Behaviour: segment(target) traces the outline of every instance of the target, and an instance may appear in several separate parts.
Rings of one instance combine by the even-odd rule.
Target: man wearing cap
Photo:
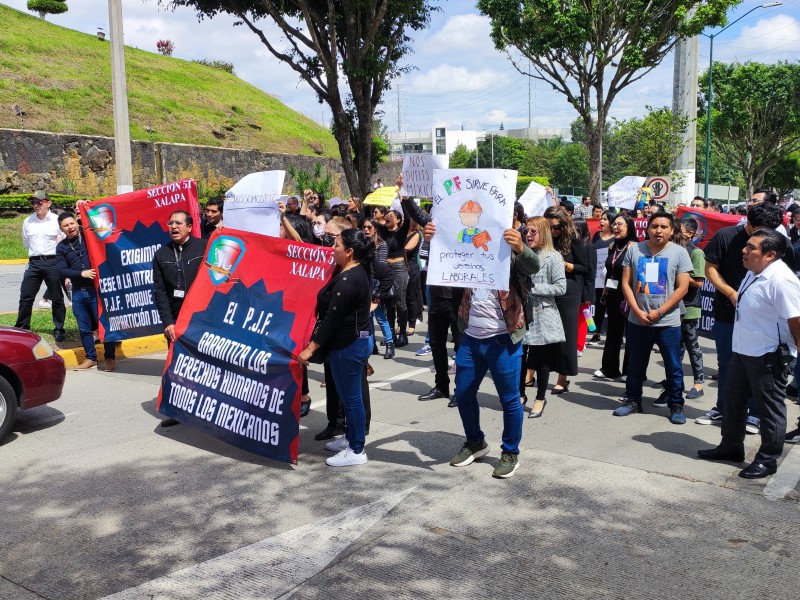
[[[23,221],[22,232],[23,243],[28,252],[29,263],[21,283],[18,315],[15,326],[24,329],[30,329],[33,303],[42,283],[45,282],[52,302],[52,316],[54,327],[54,337],[56,342],[62,342],[65,338],[64,326],[66,311],[56,260],[56,246],[64,236],[59,227],[57,215],[50,212],[51,200],[46,192],[39,190],[32,195],[30,200],[35,213]]]

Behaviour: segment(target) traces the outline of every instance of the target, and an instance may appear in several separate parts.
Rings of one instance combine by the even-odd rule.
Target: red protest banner
[[[192,236],[200,237],[200,221],[195,180],[184,180],[85,203],[79,206],[83,232],[91,265],[98,271],[94,280],[99,300],[98,309],[100,337],[105,343],[163,333],[164,329],[159,318],[153,295],[152,258],[158,248],[170,242],[167,223],[170,214],[178,210],[187,211],[193,218]]]
[[[636,229],[637,237],[639,241],[644,241],[647,227],[647,219],[641,218],[634,218],[634,222]],[[590,233],[590,240],[600,228],[600,218],[590,218],[586,220]]]
[[[332,275],[335,266],[332,249],[225,228],[214,233],[209,240],[205,261],[187,295],[176,324],[177,340],[170,346],[157,405],[159,412],[195,427],[244,450],[285,462],[297,463],[300,401],[303,368],[294,357],[308,344],[315,321],[316,295]]]
[[[693,242],[699,248],[704,249],[706,245],[718,230],[727,227],[735,225],[741,222],[746,222],[746,217],[741,215],[735,215],[700,209],[683,206],[678,207],[677,215],[680,220],[691,218],[695,220],[698,226]]]

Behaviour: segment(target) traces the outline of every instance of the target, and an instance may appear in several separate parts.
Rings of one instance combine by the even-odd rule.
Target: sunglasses
[[[562,230],[562,226],[560,225],[550,225],[550,229],[556,231],[560,231]]]
[[[35,201],[31,201],[31,205],[34,206],[40,206],[46,202],[46,200],[33,200]]]
[[[363,226],[362,230],[367,231],[374,230],[374,228],[375,227],[366,225],[367,226]]]

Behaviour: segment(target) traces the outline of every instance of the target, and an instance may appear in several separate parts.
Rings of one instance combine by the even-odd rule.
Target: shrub
[[[37,12],[42,19],[44,19],[46,14],[59,14],[69,11],[65,0],[28,0],[27,5],[27,9]]]
[[[160,40],[156,42],[157,49],[162,55],[167,56],[172,56],[174,49],[174,43],[170,40]]]
[[[30,201],[31,193],[25,194],[16,194],[0,195],[0,210],[14,210],[25,213],[32,212]],[[56,208],[72,210],[77,200],[82,199],[94,200],[90,198],[60,194],[49,194],[52,203],[52,207]]]
[[[221,70],[231,74],[235,76],[234,64],[226,61],[218,60],[197,59],[191,61],[191,62],[203,65],[212,68]]]

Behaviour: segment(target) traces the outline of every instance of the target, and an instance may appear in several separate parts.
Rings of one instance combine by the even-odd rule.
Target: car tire
[[[0,443],[10,434],[16,420],[17,410],[17,396],[13,388],[6,379],[0,376]]]

